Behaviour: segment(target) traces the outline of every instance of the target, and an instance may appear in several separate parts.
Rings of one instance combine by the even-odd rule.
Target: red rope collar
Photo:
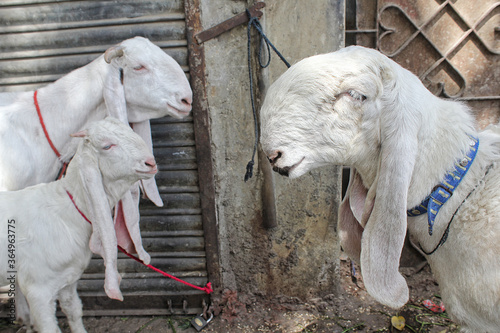
[[[133,255],[128,253],[125,249],[118,245],[118,249],[129,257],[149,268],[161,274],[166,277],[167,277],[184,284],[188,286],[205,292],[208,294],[214,292],[209,281],[205,287],[200,287],[192,284],[186,281],[180,279],[161,270],[149,264],[146,264],[141,260],[137,257]],[[78,207],[69,191],[66,191],[73,204],[76,209],[80,214],[88,223],[92,224],[91,222],[85,215]]]
[[[61,156],[60,154],[52,142],[50,138],[47,130],[42,117],[40,108],[38,103],[37,96],[37,91],[35,91],[34,94],[34,102],[38,116],[40,123],[44,132],[46,138],[50,146],[58,158]]]
[[[50,146],[54,152],[57,157],[60,158],[61,156],[60,154],[52,142],[50,138],[42,117],[40,108],[38,103],[37,96],[37,91],[35,91],[34,94],[34,102],[37,113],[39,120],[40,123],[46,138]],[[57,179],[60,179],[64,174],[68,163],[64,162],[63,165],[62,170],[61,170]]]

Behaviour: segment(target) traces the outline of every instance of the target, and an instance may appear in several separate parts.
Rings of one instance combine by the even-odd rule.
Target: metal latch
[[[198,44],[203,44],[202,43],[218,36],[225,32],[230,30],[241,24],[245,23],[249,21],[248,15],[244,12],[237,15],[217,25],[206,30],[198,33],[194,37]],[[265,7],[265,2],[256,2],[253,6],[248,9],[252,17],[260,17],[264,14],[259,10]]]

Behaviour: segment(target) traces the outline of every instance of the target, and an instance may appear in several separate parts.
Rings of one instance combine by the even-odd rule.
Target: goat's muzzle
[[[289,172],[291,168],[289,167],[280,168],[275,165],[282,156],[283,155],[281,151],[278,150],[273,152],[268,155],[268,159],[271,165],[272,165],[273,171],[277,172],[281,175],[289,177]]]
[[[271,165],[275,166],[274,165],[277,161],[282,155],[281,151],[276,151],[268,155],[268,159],[271,164]]]
[[[289,172],[291,168],[289,167],[280,168],[276,166],[273,166],[273,171],[277,172],[281,175],[289,177]]]

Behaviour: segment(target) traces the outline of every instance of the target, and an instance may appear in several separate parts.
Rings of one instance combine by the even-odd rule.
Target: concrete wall
[[[315,170],[298,179],[290,180],[277,174],[273,175],[276,204],[277,227],[268,230],[263,225],[261,192],[264,181],[262,170],[258,168],[257,155],[254,177],[245,183],[244,178],[246,163],[250,160],[253,148],[254,132],[253,118],[250,101],[247,61],[247,27],[243,25],[205,43],[206,78],[211,127],[217,213],[220,247],[220,263],[223,287],[241,292],[271,295],[281,294],[303,298],[316,297],[336,292],[338,277],[338,261],[339,247],[336,232],[337,211],[340,198],[340,168],[328,167]],[[291,64],[305,57],[339,49],[343,43],[344,1],[326,0],[267,0],[261,22],[267,35]],[[245,10],[254,1],[201,0],[201,20],[205,30]],[[267,87],[287,68],[273,53],[271,66],[264,70],[255,69],[258,95],[263,96]],[[254,48],[258,45],[254,36]]]

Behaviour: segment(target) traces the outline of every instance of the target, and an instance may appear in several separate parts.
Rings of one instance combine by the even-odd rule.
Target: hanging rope
[[[249,73],[250,91],[252,110],[253,111],[255,139],[251,161],[249,161],[246,167],[246,173],[244,179],[246,183],[253,175],[254,158],[257,150],[259,135],[258,123],[255,105],[253,89],[253,78],[251,62],[251,28],[254,27],[260,35],[260,45],[258,53],[258,61],[261,68],[265,68],[269,66],[271,59],[270,47],[271,47],[289,69],[290,65],[282,55],[269,40],[263,31],[260,23],[258,17],[253,17],[248,9],[246,11],[249,21],[247,27],[247,33],[248,41],[247,45],[248,55],[248,67]],[[268,57],[266,63],[263,65],[262,54],[263,45],[265,45]]]

